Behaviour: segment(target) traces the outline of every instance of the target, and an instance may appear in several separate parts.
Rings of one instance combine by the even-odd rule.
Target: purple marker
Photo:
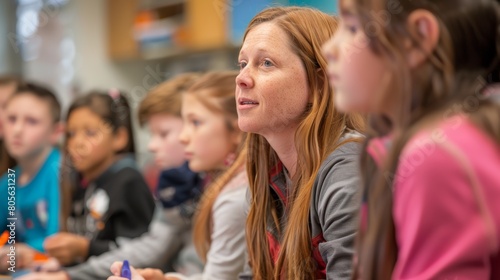
[[[120,272],[120,277],[127,278],[125,279],[131,280],[132,278],[130,266],[128,260],[124,260],[123,264],[122,265],[121,274]]]

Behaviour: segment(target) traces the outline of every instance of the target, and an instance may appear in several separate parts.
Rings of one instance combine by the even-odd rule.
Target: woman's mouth
[[[237,109],[240,110],[250,109],[255,107],[259,105],[259,104],[257,101],[246,98],[239,98],[238,101],[237,106],[238,104]]]

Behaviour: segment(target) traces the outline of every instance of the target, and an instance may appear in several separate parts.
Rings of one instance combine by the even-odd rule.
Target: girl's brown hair
[[[362,166],[368,210],[368,226],[365,232],[361,231],[357,243],[358,262],[354,279],[390,279],[397,259],[398,250],[395,237],[395,228],[392,216],[393,195],[391,174],[395,174],[401,152],[411,137],[424,126],[450,115],[450,108],[460,108],[456,113],[467,113],[472,121],[500,143],[500,106],[480,96],[489,73],[498,72],[498,30],[499,24],[498,5],[492,0],[407,0],[398,1],[384,0],[353,0],[354,6],[352,13],[358,15],[368,39],[368,46],[377,54],[385,58],[391,70],[392,81],[384,93],[396,99],[400,105],[393,120],[389,122],[381,116],[369,116],[373,121],[368,139],[391,132],[393,139],[392,147],[384,164],[380,169],[376,168],[373,160],[365,152],[362,157]],[[440,33],[440,37],[436,47],[423,65],[413,70],[408,66],[405,55],[404,39],[410,39],[414,46],[419,47],[419,38],[412,35],[406,27],[406,21],[409,15],[417,9],[424,9],[434,14],[438,21]],[[463,105],[470,101],[476,104],[472,110]],[[343,4],[341,0],[341,9],[347,9]]]
[[[344,129],[363,131],[365,122],[361,116],[344,114],[337,111],[334,106],[334,94],[326,76],[327,68],[326,62],[321,53],[321,47],[334,33],[338,26],[336,18],[314,9],[294,7],[274,7],[262,11],[252,19],[245,33],[245,38],[251,30],[261,23],[271,22],[287,33],[291,47],[301,60],[307,74],[308,84],[313,103],[307,108],[295,134],[295,142],[297,153],[297,169],[293,181],[287,212],[288,220],[286,226],[281,225],[269,188],[271,170],[278,164],[278,156],[264,137],[257,134],[249,134],[247,140],[248,153],[247,170],[250,179],[251,201],[250,210],[247,222],[247,241],[250,263],[255,279],[314,279],[316,269],[312,256],[312,246],[309,222],[309,213],[313,184],[320,166],[327,156],[346,141],[338,143]],[[268,217],[273,217],[276,228],[282,233],[281,249],[276,264],[272,262],[266,232]]]
[[[234,94],[236,85],[235,80],[238,73],[233,71],[225,72],[209,72],[198,79],[184,94],[188,94],[195,97],[208,109],[224,117],[227,125],[228,131],[240,131],[236,125],[237,117],[236,104]],[[236,159],[228,169],[219,176],[206,188],[202,197],[194,220],[193,237],[194,244],[198,254],[205,263],[206,256],[211,244],[212,220],[212,208],[217,198],[227,184],[244,166],[246,159],[246,151],[242,145],[234,148],[237,155]]]

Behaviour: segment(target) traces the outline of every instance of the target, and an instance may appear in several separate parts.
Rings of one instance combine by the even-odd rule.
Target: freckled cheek
[[[282,108],[288,105],[287,95],[284,93],[279,94],[279,92],[274,92],[275,95],[270,94],[266,99],[264,104],[261,105],[263,105],[263,109],[269,113],[267,114],[273,115],[280,114],[281,108]]]
[[[269,106],[270,115],[271,115],[273,119],[287,120],[294,117],[297,113],[298,109],[298,105],[296,99],[295,102],[291,99],[290,95],[297,94],[296,92],[288,92],[289,96],[285,96],[281,99],[275,99],[273,103],[273,106]]]

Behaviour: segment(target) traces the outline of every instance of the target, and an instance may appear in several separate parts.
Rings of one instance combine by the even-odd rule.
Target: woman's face
[[[182,118],[184,122],[180,136],[180,140],[185,146],[185,156],[189,163],[190,169],[196,172],[206,172],[223,169],[225,168],[225,162],[229,155],[235,151],[240,139],[240,131],[236,129],[235,131],[230,131],[228,127],[228,119],[221,113],[217,113],[210,110],[192,94],[184,94],[182,104]]]
[[[238,116],[238,123],[241,130],[268,136],[288,130],[295,130],[303,116],[310,98],[307,76],[303,63],[299,57],[292,49],[289,37],[280,27],[273,23],[263,23],[256,26],[247,34],[239,55],[240,72],[236,79],[237,86],[236,91],[236,97]]]

